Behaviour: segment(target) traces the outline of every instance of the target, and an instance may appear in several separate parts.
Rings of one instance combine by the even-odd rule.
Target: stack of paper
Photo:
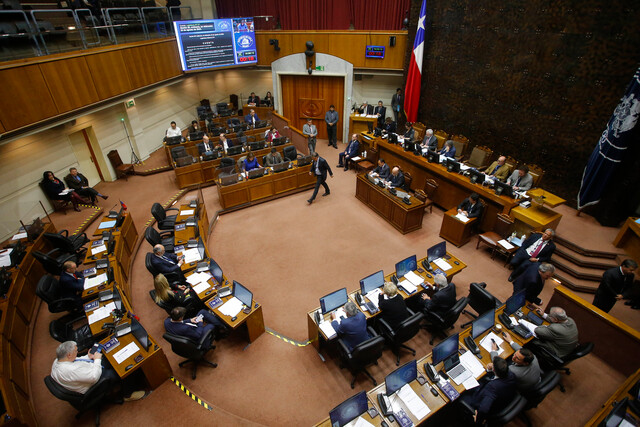
[[[480,343],[483,348],[488,352],[493,351],[492,346],[492,339],[494,340],[498,347],[497,353],[498,355],[502,354],[504,350],[500,347],[504,341],[493,332],[491,332],[482,339]]]
[[[351,160],[355,162],[356,161],[362,160],[361,159],[361,157],[357,156],[356,157],[352,157]]]
[[[460,361],[472,374],[474,378],[477,378],[485,372],[485,368],[475,355],[471,351],[467,351],[460,356]]]
[[[424,278],[412,271],[410,271],[404,275],[404,278],[411,282],[415,287],[422,285],[424,282]]]
[[[91,255],[95,255],[102,252],[106,251],[107,248],[106,247],[103,243],[102,245],[100,245],[91,249]]]
[[[379,309],[378,303],[379,297],[379,295],[382,293],[379,287],[375,289],[366,294],[367,299]]]
[[[406,292],[406,293],[411,294],[415,292],[416,292],[417,288],[416,286],[412,284],[409,280],[402,278],[398,283],[398,287],[402,287]]]
[[[514,247],[514,246],[510,244],[507,240],[503,239],[496,242],[499,244],[504,248],[507,250],[513,249]]]
[[[446,261],[442,258],[439,258],[433,261],[438,267],[444,271],[446,271],[452,268],[452,266]]]
[[[354,427],[373,427],[375,426],[363,418],[362,417],[358,417]]]
[[[110,302],[104,306],[97,309],[92,313],[88,317],[88,324],[92,324],[105,318],[109,316],[112,311],[116,309],[115,302]]]
[[[186,278],[187,282],[191,285],[194,286],[200,283],[208,281],[212,276],[209,272],[199,272],[201,273],[196,273],[192,274]]]
[[[404,403],[414,417],[420,420],[427,416],[430,412],[430,410],[426,404],[417,394],[411,387],[409,384],[405,384],[398,392],[398,396]]]
[[[116,220],[111,220],[113,221],[106,221],[101,223],[98,227],[98,229],[106,229],[114,227],[116,223]]]
[[[235,297],[232,297],[225,303],[219,309],[222,314],[232,317],[235,317],[242,309],[243,304],[240,300]]]
[[[197,247],[192,249],[188,249],[182,252],[185,258],[185,260],[184,258],[185,263],[189,263],[199,261],[201,260],[200,253]]]
[[[199,285],[193,286],[192,287],[192,288],[196,294],[199,294],[205,291],[211,287],[207,281],[197,284]]]
[[[534,336],[535,337],[537,337],[534,331],[537,327],[538,326],[524,319],[520,319],[519,322],[519,323],[530,331]]]
[[[128,358],[130,357],[140,350],[139,346],[134,342],[132,342],[114,354],[114,358],[117,363],[120,364]]]
[[[188,216],[193,215],[195,211],[194,209],[189,209],[191,210],[184,210],[180,211],[180,216]]]
[[[106,282],[108,280],[106,272],[101,274],[90,278],[86,278],[84,282],[84,289],[86,290],[99,285]]]
[[[337,336],[337,334],[332,326],[330,321],[324,321],[319,324],[319,327],[324,334],[328,339],[332,339],[333,337]]]
[[[27,234],[26,231],[16,233],[13,237],[12,240],[18,240],[22,239],[27,238]]]
[[[468,217],[461,213],[459,213],[455,215],[455,219],[456,218],[464,223],[467,223],[470,219]]]

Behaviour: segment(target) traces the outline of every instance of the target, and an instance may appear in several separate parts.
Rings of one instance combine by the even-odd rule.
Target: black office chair
[[[469,285],[469,305],[477,314],[472,313],[465,309],[462,313],[471,316],[474,320],[480,315],[494,308],[499,308],[502,304],[502,302],[486,290],[486,283],[482,282],[478,283],[474,282]],[[461,325],[461,329],[465,328],[473,322],[472,320]]]
[[[151,226],[148,226],[145,230],[145,238],[152,247],[158,244],[162,244],[167,252],[174,253],[174,237],[173,232],[168,232],[160,233]]]
[[[61,253],[58,249],[54,249],[46,253],[35,251],[32,252],[33,256],[41,263],[47,273],[55,275],[60,275],[63,270],[63,266],[66,261],[74,261],[77,265],[79,262],[78,257],[73,253]]]
[[[38,282],[35,291],[36,295],[40,298],[47,304],[48,308],[51,313],[72,312],[82,309],[82,305],[79,299],[71,298],[59,298],[59,283],[57,279],[50,275],[44,275]]]
[[[98,427],[100,423],[100,408],[112,386],[111,381],[107,378],[102,378],[95,384],[84,394],[70,391],[59,384],[49,375],[44,378],[47,389],[57,398],[66,401],[78,411],[75,417],[78,420],[86,411],[95,410],[95,423]]]
[[[197,366],[200,364],[206,364],[216,369],[217,364],[205,359],[205,356],[208,351],[215,349],[215,346],[211,345],[212,342],[214,329],[210,329],[201,339],[199,342],[196,342],[184,337],[167,333],[163,334],[163,338],[171,344],[172,351],[178,355],[188,359],[179,363],[179,368],[188,363],[193,363],[192,374],[192,379],[196,379]]]
[[[158,229],[163,230],[174,230],[177,215],[167,216],[167,212],[172,210],[179,211],[178,209],[174,208],[169,208],[165,209],[157,202],[152,205],[151,212],[153,216],[157,222]]]
[[[406,342],[415,336],[421,330],[421,322],[424,317],[423,313],[415,313],[411,312],[411,316],[403,321],[395,330],[385,321],[381,318],[379,321],[381,331],[389,343],[397,358],[396,365],[399,366],[400,362],[400,349],[403,348],[410,351],[415,357],[416,351],[404,344]]]
[[[94,341],[85,313],[79,312],[74,312],[54,320],[49,325],[49,331],[52,338],[59,342],[74,341],[76,342],[78,349],[78,353],[82,353],[88,350],[93,345]],[[74,328],[75,323],[81,323],[80,326]]]
[[[171,150],[172,160],[176,161],[180,158],[190,157],[189,156],[185,147],[181,146],[177,147],[173,147]]]
[[[69,236],[67,230],[61,230],[61,233],[44,233],[44,237],[48,240],[53,247],[58,249],[63,253],[73,253],[77,255],[77,257],[83,259],[86,253],[87,249],[83,247],[89,240],[86,235],[86,233],[76,234]]]
[[[455,323],[458,319],[462,312],[469,302],[469,298],[463,297],[458,299],[454,306],[442,316],[436,313],[426,310],[423,311],[427,324],[422,326],[431,333],[430,345],[432,345],[436,334],[440,335],[443,339],[448,336],[447,330],[453,328]]]
[[[284,159],[291,161],[293,161],[297,159],[297,151],[295,147],[293,146],[285,146],[283,150],[283,155]]]
[[[229,157],[224,157],[220,159],[220,164],[219,168],[223,169],[222,168],[235,166],[235,161],[233,158]]]
[[[240,119],[238,118],[230,118],[232,119],[228,119],[227,122],[228,127],[233,127],[241,125]]]
[[[530,391],[522,392],[523,397],[527,400],[527,404],[524,409],[525,410],[536,408],[553,389],[560,383],[561,377],[559,373],[555,371],[548,371],[542,375],[540,382]],[[521,413],[523,417],[529,426],[531,425],[530,421],[524,412]]]
[[[511,401],[503,408],[497,411],[492,410],[492,412],[485,421],[483,425],[494,426],[502,426],[508,423],[517,417],[524,409],[527,403],[526,399],[517,392],[515,392]],[[457,399],[458,407],[461,408],[462,414],[466,419],[465,425],[480,425],[472,422],[472,417],[475,411],[469,404],[462,399]]]
[[[551,351],[533,341],[527,344],[527,348],[529,348],[537,355],[541,368],[545,371],[564,371],[567,375],[571,374],[570,370],[566,365],[577,359],[587,355],[593,351],[594,345],[592,342],[588,342],[581,344],[579,344],[573,352],[563,358],[559,357]],[[566,393],[566,389],[562,383],[559,383],[560,392]]]
[[[342,367],[347,367],[353,375],[350,388],[354,389],[357,376],[358,373],[362,372],[370,378],[375,386],[378,385],[376,381],[368,371],[366,367],[371,364],[377,365],[377,360],[381,357],[385,342],[385,338],[377,334],[373,328],[369,327],[368,330],[372,338],[364,341],[351,350],[347,346],[342,339],[338,339],[338,348],[342,362]]]
[[[160,273],[156,270],[151,262],[152,257],[155,256],[151,251],[145,255],[145,266],[150,273],[151,273],[154,278]],[[185,279],[184,275],[180,270],[179,272],[163,273],[167,279],[171,283],[177,281],[184,283]]]

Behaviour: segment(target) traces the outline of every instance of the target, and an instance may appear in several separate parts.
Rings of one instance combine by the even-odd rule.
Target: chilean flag
[[[426,0],[423,0],[420,13],[415,37],[413,47],[413,52],[411,58],[406,82],[404,108],[408,122],[416,122],[421,89],[421,82],[424,46],[425,32],[426,6]]]

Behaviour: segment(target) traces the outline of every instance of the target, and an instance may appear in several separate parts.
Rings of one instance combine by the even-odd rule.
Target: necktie
[[[500,167],[500,165],[497,165],[494,169],[492,173],[491,174],[491,175],[495,175]]]
[[[513,185],[517,187],[518,186],[521,179],[521,177],[517,177],[519,178],[517,179],[515,184]]]
[[[540,252],[542,248],[544,243],[543,241],[539,241],[539,243],[538,245],[531,255],[532,258],[536,258],[539,253]]]
[[[73,276],[76,280],[78,278],[76,274],[74,273],[73,272]]]

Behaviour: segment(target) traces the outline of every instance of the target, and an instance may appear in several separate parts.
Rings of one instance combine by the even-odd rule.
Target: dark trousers
[[[337,148],[337,125],[329,126],[328,124],[327,126],[328,142],[329,146],[333,145],[333,146]]]
[[[309,200],[313,201],[316,197],[321,184],[324,188],[326,193],[328,193],[331,191],[326,183],[326,177],[325,175],[324,179],[322,175],[316,175],[316,179],[317,179],[315,186],[314,191],[310,199]]]
[[[348,169],[350,158],[346,158],[346,154],[347,153],[343,152],[339,154],[339,166],[345,168],[345,170]]]
[[[514,269],[511,275],[512,279],[517,277],[524,272],[525,269],[529,266],[531,262],[529,260],[530,257],[524,249],[519,249],[515,254],[510,263],[510,264]]]
[[[592,304],[607,313],[611,310],[617,301],[616,299],[608,295],[604,295],[596,291]]]
[[[77,193],[82,196],[90,198],[91,201],[94,202],[99,194],[99,192],[94,189],[90,187],[86,187],[88,188],[84,188],[76,190]]]

